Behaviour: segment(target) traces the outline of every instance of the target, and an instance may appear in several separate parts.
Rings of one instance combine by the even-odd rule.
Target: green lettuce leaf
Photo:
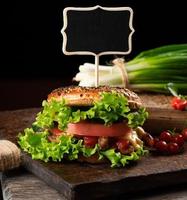
[[[136,111],[130,111],[128,104],[127,98],[122,95],[115,92],[111,93],[103,92],[101,95],[101,100],[94,103],[94,105],[89,109],[85,111],[82,111],[79,109],[75,111],[71,108],[67,106],[65,100],[58,102],[54,100],[50,102],[44,101],[43,104],[43,111],[37,114],[36,122],[32,125],[34,126],[44,128],[49,128],[54,127],[55,123],[58,123],[58,128],[62,130],[66,129],[68,123],[76,123],[81,120],[90,119],[96,120],[95,119],[103,121],[105,125],[109,125],[113,123],[118,121],[127,120],[130,127],[135,128],[142,125],[148,116],[148,114],[143,107]]]
[[[127,98],[120,94],[113,92],[114,93],[109,93],[103,92],[101,95],[101,100],[94,103],[94,106],[87,111],[87,117],[90,119],[99,119],[103,120],[106,125],[111,124],[121,119],[126,118],[126,112],[127,114],[130,110],[128,106],[128,103]]]
[[[144,123],[146,118],[147,120],[148,116],[148,112],[146,112],[145,108],[141,108],[137,111],[131,112],[128,114],[127,115],[128,123],[129,127],[135,128],[139,126],[142,126]]]
[[[55,161],[60,161],[63,159],[64,155],[68,155],[69,160],[73,160],[78,158],[78,155],[80,151],[80,148],[82,148],[82,140],[77,141],[73,138],[69,136],[61,136],[59,141],[58,143],[54,142],[49,142],[47,138],[48,134],[49,134],[47,131],[43,132],[37,132],[35,133],[32,128],[28,128],[24,130],[24,135],[20,134],[18,135],[19,140],[18,142],[22,149],[27,152],[31,154],[33,159],[38,159],[42,160],[46,162],[50,160]]]
[[[141,146],[136,152],[133,152],[129,155],[124,155],[119,152],[116,152],[115,149],[107,149],[109,150],[99,152],[100,154],[105,156],[111,163],[111,167],[117,167],[126,166],[124,165],[129,164],[130,161],[134,161],[139,160],[141,156],[142,156],[149,152],[148,151],[143,149]]]
[[[111,167],[117,167],[124,166],[130,162],[128,161],[134,161],[140,159],[141,156],[145,154],[145,152],[142,147],[135,152],[134,152],[130,155],[124,155],[119,152],[116,152],[115,149],[109,149],[105,151],[101,150],[98,144],[96,144],[94,148],[88,148],[83,145],[83,141],[75,138],[71,136],[61,136],[58,143],[48,141],[47,137],[49,133],[47,131],[41,132],[34,132],[32,128],[27,128],[24,132],[24,136],[23,134],[19,134],[18,138],[20,138],[18,142],[20,146],[24,151],[30,153],[33,159],[38,159],[47,162],[51,160],[54,161],[60,161],[65,157],[70,160],[74,160],[78,159],[79,154],[83,154],[85,157],[89,157],[95,154],[96,153],[98,153],[100,160],[104,157],[108,159],[111,163]]]
[[[49,128],[54,127],[54,123],[57,122],[60,129],[63,130],[66,128],[70,118],[72,112],[70,107],[66,106],[65,101],[63,98],[60,102],[53,100],[51,102],[43,101],[42,106],[43,106],[43,110],[37,114],[36,122],[33,124],[36,126],[44,128]]]
[[[97,152],[99,151],[99,146],[97,143],[94,148],[88,148],[84,146],[82,147],[81,151],[83,155],[83,156],[88,157],[89,157],[93,155]]]

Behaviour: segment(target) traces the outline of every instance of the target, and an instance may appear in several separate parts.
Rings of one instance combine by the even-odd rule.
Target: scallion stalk
[[[182,94],[187,94],[187,44],[176,44],[174,45],[169,45],[141,52],[140,54],[130,61],[123,63],[128,75],[128,87],[136,91],[164,92],[168,92],[167,85],[169,82],[174,83],[178,90]],[[122,73],[119,67],[115,64],[111,66],[99,66],[99,85],[122,86],[127,86],[124,81],[122,77]],[[76,74],[74,80],[79,82],[79,85],[84,86],[94,86],[95,84],[94,74],[95,68],[94,64],[86,63],[79,67],[79,73]]]

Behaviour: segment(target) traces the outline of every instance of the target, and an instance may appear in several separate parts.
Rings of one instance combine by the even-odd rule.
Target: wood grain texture
[[[49,200],[53,199],[58,200],[65,200],[65,198],[59,193],[55,190],[50,187],[45,183],[39,179],[34,176],[33,174],[29,173],[22,169],[23,170],[16,170],[7,172],[9,173],[4,173],[2,178],[2,182],[3,196],[5,200],[26,200],[24,199],[31,200]]]
[[[17,143],[17,138],[15,137],[19,134],[18,133],[22,132],[24,128],[29,127],[31,126],[32,122],[34,122],[36,115],[40,110],[40,108],[31,108],[29,109],[18,110],[12,111],[4,111],[0,112],[0,139],[6,139],[11,141],[15,143]]]
[[[163,109],[172,110],[171,103],[172,96],[161,94],[154,94],[156,93],[150,94],[144,94],[140,93],[139,95],[142,100],[143,104],[146,108],[156,108]]]
[[[50,187],[41,180],[32,174],[22,169],[18,169],[20,170],[16,170],[6,173],[3,174],[2,184],[4,193],[4,200],[26,200],[24,199],[33,200],[68,200],[55,190]],[[124,194],[121,196],[114,196],[110,198],[107,198],[107,200],[117,200],[115,199],[122,200],[126,199],[131,200],[186,200],[187,194],[187,190],[186,185],[182,184],[184,185],[171,186],[162,188],[157,188],[154,190],[139,192],[128,194]]]
[[[176,110],[164,108],[162,109],[157,108],[153,108],[149,107],[151,108],[147,108],[148,114],[149,112],[149,118],[144,124],[144,129],[149,132],[153,135],[157,135],[159,133],[163,130],[167,130],[167,129],[171,130],[176,129],[178,132],[186,127],[187,127],[187,112],[184,112]]]

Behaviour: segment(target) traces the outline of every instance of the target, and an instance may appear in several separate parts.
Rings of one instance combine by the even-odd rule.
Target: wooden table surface
[[[22,168],[18,168],[20,169],[9,171],[0,175],[1,179],[3,198],[6,200],[26,200],[24,199],[33,200],[51,200],[49,199],[61,200],[65,199],[62,194],[61,194],[54,189],[50,187],[45,183],[34,175]],[[7,138],[6,134],[9,129],[12,130],[13,125],[17,130],[22,131],[19,127],[23,128],[29,126],[35,118],[35,114],[40,109],[25,109],[27,110],[8,111],[0,112],[0,139],[8,138],[12,141],[16,140],[15,136]],[[120,199],[155,200],[165,199],[166,200],[182,200],[187,199],[187,186],[183,184],[184,185],[179,185],[161,188],[144,192],[140,192],[135,194],[127,194],[124,196],[117,199]],[[141,95],[143,101],[148,108],[151,107],[167,109],[171,109],[169,102],[172,98],[164,95]],[[17,127],[17,120],[16,116],[20,116],[21,115],[23,119],[21,126]]]

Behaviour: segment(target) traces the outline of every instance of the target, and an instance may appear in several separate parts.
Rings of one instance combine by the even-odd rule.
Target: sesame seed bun
[[[54,99],[60,101],[64,98],[69,106],[92,106],[94,102],[99,100],[101,97],[100,93],[101,94],[103,92],[110,92],[114,91],[118,93],[122,94],[127,98],[129,105],[130,108],[133,109],[137,109],[141,107],[142,105],[141,99],[139,98],[137,94],[133,92],[128,89],[124,88],[116,87],[100,86],[96,88],[97,87],[87,87],[75,86],[71,86],[69,87],[65,87],[56,89],[49,94],[48,96],[48,100],[50,103],[51,99]]]

